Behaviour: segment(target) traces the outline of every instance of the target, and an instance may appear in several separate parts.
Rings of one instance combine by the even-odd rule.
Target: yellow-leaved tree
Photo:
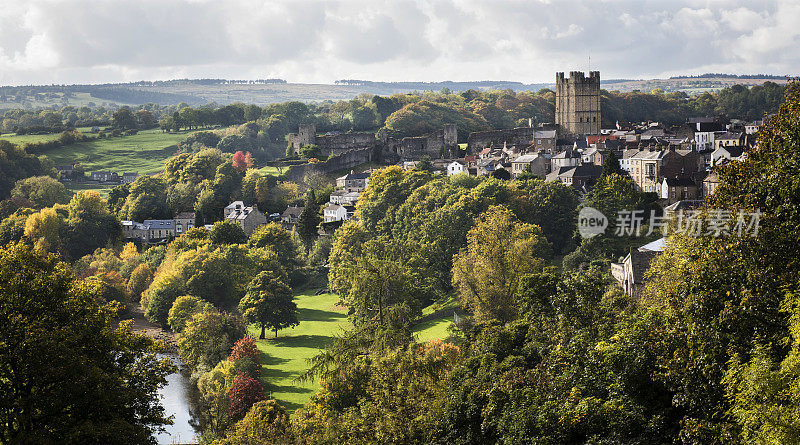
[[[493,319],[506,322],[516,317],[519,305],[513,300],[519,281],[524,275],[540,271],[544,265],[544,258],[551,256],[551,247],[538,226],[519,222],[510,210],[502,206],[492,206],[484,213],[478,217],[478,223],[467,233],[467,245],[454,257],[453,276],[453,284],[458,289],[463,304],[474,312],[476,319],[486,321]]]

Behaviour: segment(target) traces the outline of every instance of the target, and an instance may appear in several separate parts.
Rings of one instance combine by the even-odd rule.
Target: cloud
[[[605,1],[439,0],[345,0],[321,2],[302,0],[6,0],[0,11],[0,84],[99,82],[186,77],[256,78],[281,77],[291,81],[328,82],[342,78],[366,78],[376,80],[454,80],[503,79],[536,82],[551,82],[555,72],[589,68],[600,69],[604,78],[638,78],[711,71],[750,73],[796,74],[800,68],[800,28],[800,4],[793,0],[774,0],[756,3],[745,0],[609,0]]]

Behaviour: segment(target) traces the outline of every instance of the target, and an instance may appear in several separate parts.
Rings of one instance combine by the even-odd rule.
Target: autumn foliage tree
[[[232,159],[233,166],[240,172],[243,172],[250,168],[253,168],[254,163],[252,155],[249,151],[246,152],[238,151],[233,154]]]
[[[264,390],[260,382],[244,372],[235,376],[233,384],[227,393],[230,401],[229,412],[230,419],[235,420],[241,419],[250,409],[255,403],[265,399]]]
[[[512,213],[503,207],[494,206],[481,216],[478,223],[467,235],[467,247],[461,249],[454,260],[453,273],[453,282],[460,292],[465,306],[473,309],[477,318],[484,320],[496,319],[506,323],[515,317],[519,304],[513,299],[520,279],[526,274],[540,271],[544,263],[544,259],[551,255],[550,246],[538,226],[518,222]]]

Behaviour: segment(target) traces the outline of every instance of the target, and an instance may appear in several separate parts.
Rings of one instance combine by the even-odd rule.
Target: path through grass
[[[278,338],[274,338],[274,333],[267,333],[267,339],[257,341],[259,349],[267,355],[263,363],[262,376],[267,383],[266,389],[289,410],[295,410],[307,402],[312,394],[316,392],[319,386],[318,382],[307,382],[301,383],[294,380],[308,368],[307,359],[314,356],[327,346],[335,335],[350,324],[346,317],[346,309],[334,306],[339,297],[334,294],[313,295],[313,290],[294,297],[298,306],[300,325],[294,328],[279,331]],[[250,335],[257,339],[260,331],[256,325],[250,325]]]

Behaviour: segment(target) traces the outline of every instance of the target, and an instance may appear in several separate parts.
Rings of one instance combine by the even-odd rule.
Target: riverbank
[[[128,317],[123,320],[133,320],[132,331],[145,335],[150,338],[157,341],[162,341],[167,345],[165,352],[177,354],[177,342],[176,335],[172,332],[163,329],[156,324],[150,321],[145,317],[143,308],[138,306],[129,310]]]

